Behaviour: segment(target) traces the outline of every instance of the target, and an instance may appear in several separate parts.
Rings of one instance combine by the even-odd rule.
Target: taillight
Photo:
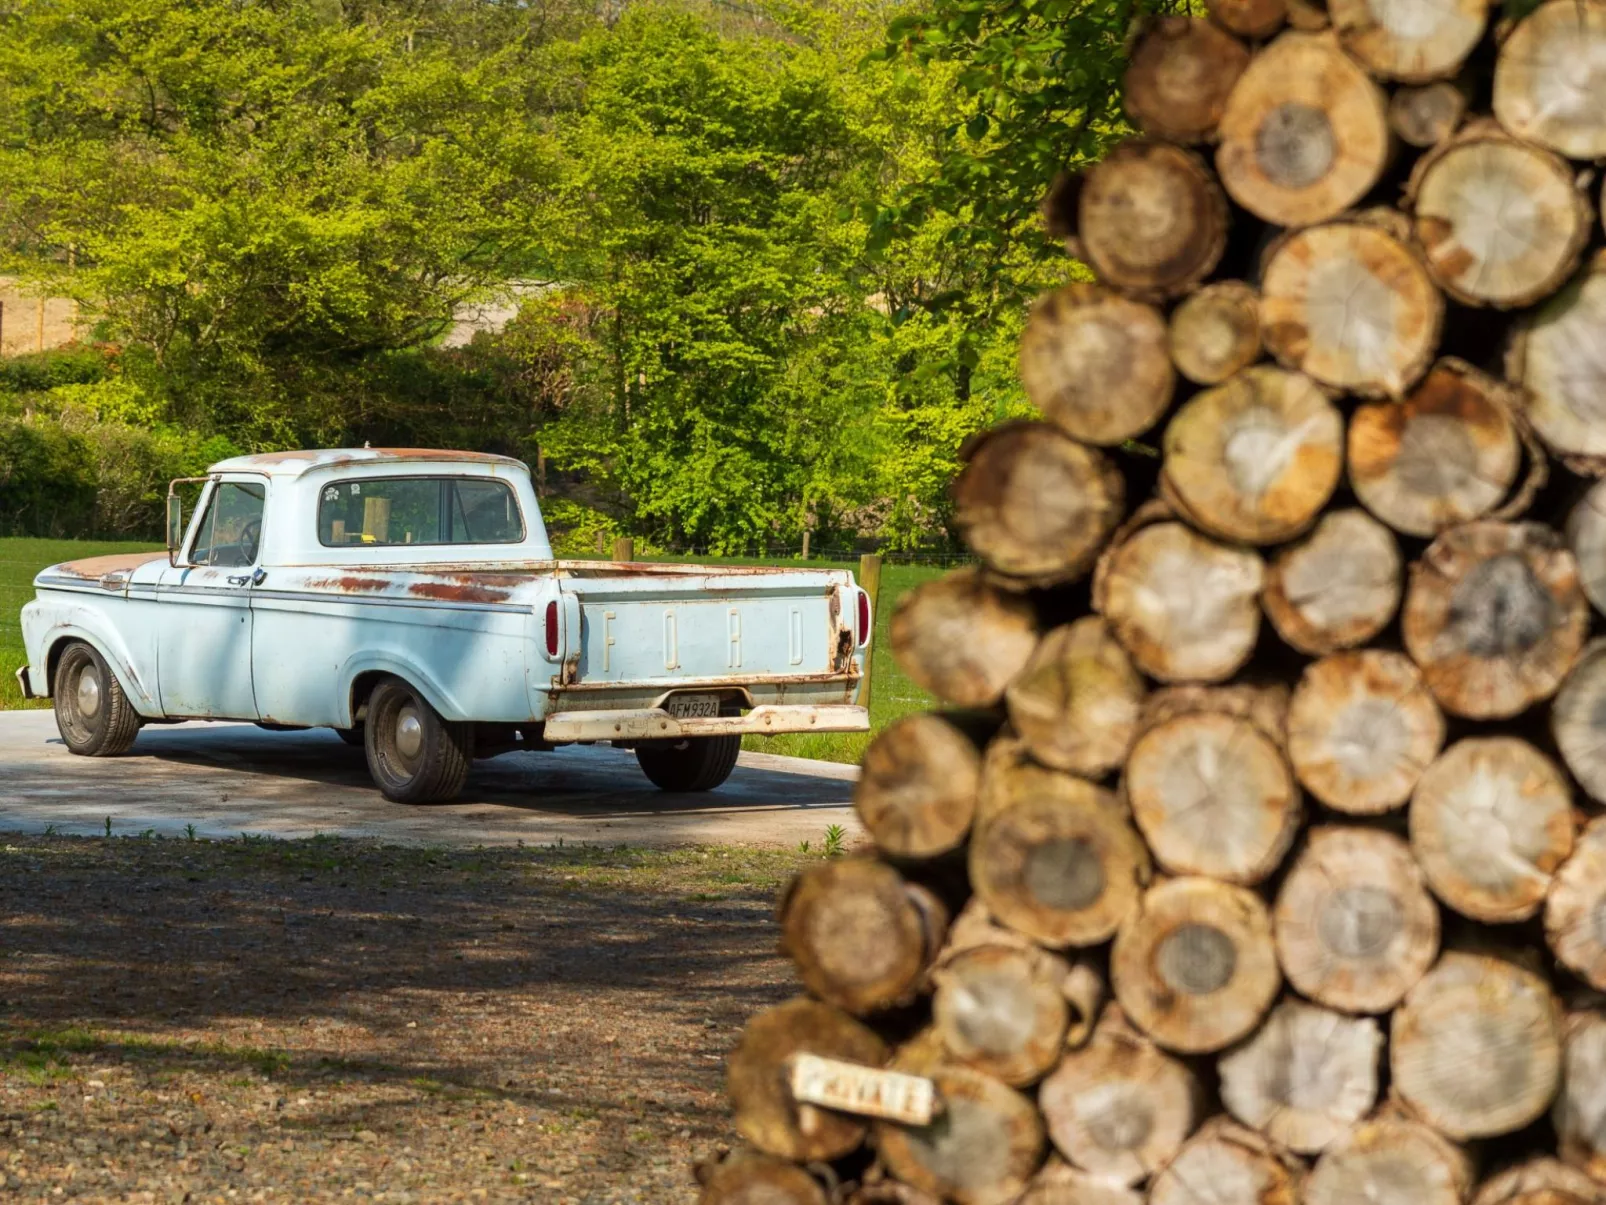
[[[559,605],[557,601],[550,601],[547,606],[545,614],[545,632],[546,650],[548,657],[555,660],[559,654]]]
[[[871,634],[871,613],[870,600],[867,592],[861,589],[857,593],[857,617],[856,642],[859,647],[864,647],[868,644]]]

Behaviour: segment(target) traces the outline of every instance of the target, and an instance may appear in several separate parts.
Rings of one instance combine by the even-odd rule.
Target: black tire
[[[713,790],[725,782],[735,767],[741,744],[740,735],[728,735],[639,746],[636,750],[637,760],[647,777],[662,790],[677,793],[697,792]]]
[[[335,733],[346,745],[357,748],[364,748],[366,744],[364,724],[359,723],[353,728],[340,728],[332,729]]]
[[[368,766],[373,780],[387,799],[404,803],[446,802],[462,791],[472,760],[473,737],[471,724],[445,722],[421,695],[401,679],[387,678],[373,689],[363,729]]]
[[[97,650],[84,642],[74,642],[64,649],[57,664],[53,686],[55,714],[59,732],[68,749],[74,754],[98,757],[117,756],[128,752],[136,739],[141,723],[111,668]]]

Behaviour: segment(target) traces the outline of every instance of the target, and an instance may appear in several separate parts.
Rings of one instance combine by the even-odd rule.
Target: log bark
[[[1183,376],[1197,384],[1218,385],[1258,360],[1262,347],[1259,320],[1259,298],[1253,287],[1241,281],[1222,281],[1203,286],[1182,300],[1171,315],[1168,334],[1168,346],[1172,361]]]
[[[1564,683],[1551,710],[1551,730],[1568,771],[1596,802],[1606,801],[1606,640],[1595,640],[1588,645]]]
[[[1529,391],[1524,414],[1544,443],[1574,470],[1598,477],[1606,471],[1606,372],[1606,356],[1599,350],[1606,342],[1606,253],[1598,253],[1583,272],[1516,327],[1507,361],[1507,377]]]
[[[1221,118],[1230,91],[1251,59],[1247,47],[1219,27],[1202,18],[1160,17],[1149,23],[1132,46],[1122,88],[1126,112],[1147,135],[1175,143],[1197,143],[1210,138]]]
[[[1583,830],[1570,857],[1561,865],[1550,884],[1545,906],[1546,940],[1560,962],[1597,990],[1606,991],[1606,818],[1596,818]]]
[[[1392,1016],[1390,1050],[1393,1089],[1422,1120],[1453,1139],[1485,1138],[1518,1130],[1542,1116],[1560,1086],[1561,1037],[1557,1002],[1543,979],[1498,958],[1450,952],[1419,982]]]
[[[1141,1193],[1077,1171],[1057,1159],[1051,1159],[1033,1180],[1026,1194],[1015,1205],[1144,1205],[1145,1199]]]
[[[1037,644],[1036,614],[1028,598],[992,587],[977,569],[967,567],[916,587],[901,599],[890,621],[889,634],[892,650],[904,672],[920,687],[958,707],[986,707],[997,703],[1010,679],[1026,664]]]
[[[1172,1159],[1196,1126],[1203,1098],[1198,1081],[1185,1064],[1170,1056],[1128,1024],[1116,1007],[1106,1011],[1086,1048],[1066,1055],[1039,1090],[1039,1104],[1052,1143],[1070,1162],[1093,1177],[1125,1186],[1139,1184]]]
[[[795,1103],[787,1086],[786,1063],[791,1054],[803,1052],[874,1066],[884,1064],[888,1052],[880,1037],[843,1011],[821,1002],[799,998],[765,1010],[751,1018],[727,1066],[727,1088],[737,1132],[760,1151],[798,1162],[832,1160],[859,1148],[867,1133],[867,1124],[859,1118]]]
[[[1297,1162],[1279,1152],[1260,1134],[1219,1117],[1203,1126],[1170,1164],[1156,1175],[1149,1193],[1149,1205],[1298,1205],[1302,1176]]]
[[[699,1164],[694,1171],[701,1188],[698,1205],[829,1205],[824,1187],[803,1169],[792,1163],[770,1156],[738,1150]]]
[[[1167,350],[1167,325],[1159,310],[1094,284],[1075,283],[1043,295],[1035,305],[1021,340],[1020,374],[1028,398],[1048,420],[1073,438],[1093,445],[1113,445],[1143,433],[1155,424],[1170,405],[1176,380]]]
[[[1214,175],[1196,154],[1166,143],[1134,139],[1115,146],[1087,174],[1078,199],[1077,241],[1082,257],[1103,283],[1142,300],[1159,301],[1185,294],[1214,270],[1225,248],[1228,206]]]
[[[935,987],[932,1004],[933,1025],[951,1056],[957,1061],[1019,1088],[1036,1082],[1054,1066],[1064,1048],[1071,1008],[1062,989],[1071,969],[1066,960],[1023,944],[980,944],[946,957],[931,976]]]
[[[1308,528],[1331,496],[1342,472],[1344,432],[1339,412],[1309,377],[1268,366],[1249,367],[1224,384],[1198,394],[1175,413],[1163,436],[1162,490],[1180,513],[1208,534],[1234,541],[1261,545],[1283,542]]]
[[[1428,970],[1439,953],[1440,927],[1438,910],[1405,841],[1383,831],[1345,827],[1322,827],[1311,830],[1307,843],[1282,884],[1273,913],[1276,946],[1282,970],[1296,990],[1319,1004],[1348,1013],[1383,1013],[1395,1007]]]
[[[1472,1184],[1472,1169],[1466,1154],[1427,1126],[1403,1116],[1386,1114],[1357,1125],[1325,1151],[1305,1183],[1305,1205],[1353,1205],[1356,1201],[1371,1205],[1462,1205]]]
[[[1220,682],[1232,676],[1249,658],[1259,631],[1258,595],[1263,581],[1263,565],[1258,555],[1201,537],[1175,521],[1146,526],[1112,549],[1100,563],[1094,583],[1094,604],[1140,669],[1163,682]]]
[[[1600,483],[1593,486],[1570,511],[1565,528],[1566,542],[1577,563],[1581,587],[1597,611],[1606,613],[1606,483]]]
[[[1553,1159],[1540,1157],[1511,1168],[1487,1181],[1472,1198],[1472,1205],[1606,1205],[1606,1188],[1581,1172]]]
[[[1405,224],[1351,219],[1292,232],[1278,241],[1268,253],[1262,283],[1261,326],[1267,347],[1283,366],[1301,371],[1335,389],[1364,396],[1399,397],[1424,374],[1436,350],[1443,318],[1443,300],[1417,253],[1385,226]]]
[[[1244,38],[1263,39],[1277,32],[1287,19],[1287,6],[1284,0],[1206,0],[1206,7],[1210,17],[1227,30]]]
[[[1488,20],[1488,0],[1458,0],[1443,4],[1422,0],[1327,0],[1333,26],[1343,47],[1372,73],[1381,78],[1409,83],[1422,83],[1455,75],[1481,38]]]
[[[1011,726],[1035,759],[1050,767],[1096,779],[1123,764],[1135,736],[1145,693],[1144,683],[1127,654],[1099,616],[1089,616],[1047,632],[1023,670],[1007,685],[1005,698]]]
[[[1387,159],[1389,144],[1385,93],[1340,48],[1330,33],[1286,32],[1255,56],[1234,87],[1218,127],[1220,141],[1216,161],[1223,185],[1232,199],[1255,216],[1278,226],[1301,226],[1329,219],[1355,205],[1379,180]]]
[[[1540,144],[1572,159],[1596,159],[1606,154],[1606,20],[1606,7],[1597,0],[1548,0],[1526,16],[1500,46],[1493,82],[1493,111],[1500,124],[1514,136]]]
[[[1561,1089],[1552,1116],[1558,1140],[1558,1153],[1563,1160],[1599,1180],[1606,1180],[1606,1014],[1596,1009],[1573,1011],[1564,1022],[1564,1070]]]
[[[990,811],[971,838],[969,868],[972,889],[996,920],[1049,947],[1088,946],[1106,941],[1135,906],[1150,871],[1147,851],[1113,794],[1065,773],[1017,763],[991,776],[984,786]]]
[[[1075,441],[1047,422],[1015,421],[992,429],[967,442],[960,455],[964,465],[952,486],[955,522],[969,545],[1007,585],[1045,587],[1068,583],[1087,573],[1125,511],[1125,480],[1104,455]]]
[[[1180,715],[1147,730],[1135,744],[1122,781],[1134,819],[1160,864],[1172,873],[1202,875],[1246,886],[1261,882],[1276,869],[1291,844],[1301,818],[1301,798],[1291,772],[1276,744],[1249,721],[1221,713],[1200,712]]]
[[[1403,611],[1403,642],[1441,706],[1452,714],[1478,719],[1507,718],[1552,695],[1580,653],[1590,617],[1574,560],[1554,531],[1541,525],[1479,521],[1441,533],[1413,568]]]
[[[1287,727],[1287,755],[1300,782],[1328,807],[1351,815],[1375,815],[1398,808],[1408,800],[1422,773],[1438,755],[1445,737],[1445,720],[1415,666],[1403,655],[1384,650],[1363,650],[1330,656],[1308,665],[1290,702]]]
[[[1186,1054],[1218,1051],[1252,1032],[1269,1008],[1282,984],[1266,907],[1251,891],[1207,879],[1182,877],[1152,888],[1118,931],[1112,952],[1111,981],[1115,996],[1127,1017],[1160,1045]]]
[[[1301,1154],[1316,1154],[1334,1143],[1374,1107],[1378,1094],[1378,1064],[1384,1038],[1375,1019],[1351,1017],[1293,999],[1279,1004],[1252,1038],[1219,1060],[1222,1100],[1234,1118],[1266,1134],[1273,1142]]]
[[[1383,630],[1398,610],[1403,587],[1403,562],[1393,534],[1363,511],[1353,508],[1326,512],[1308,536],[1280,553],[1268,568],[1262,601],[1266,614],[1280,638],[1299,651],[1315,657],[1363,644]]]
[[[1435,894],[1458,913],[1486,923],[1508,923],[1528,919],[1540,911],[1554,873],[1572,852],[1576,837],[1570,789],[1559,769],[1533,746],[1513,736],[1467,738],[1453,745],[1425,771],[1414,793],[1409,816],[1411,846]]]
[[[783,893],[779,911],[783,950],[794,960],[805,987],[820,999],[860,1016],[910,1000],[941,946],[948,920],[941,903],[924,888],[908,883],[886,863],[864,858],[846,858],[813,865],[797,875]]]
[[[930,1071],[944,1112],[925,1128],[876,1122],[874,1144],[892,1175],[916,1188],[958,1205],[1010,1205],[1022,1194],[1043,1157],[1044,1136],[1040,1119],[1031,1099],[997,1079],[966,1068],[941,1066]]]
[[[968,835],[977,805],[981,773],[981,755],[971,735],[939,714],[902,716],[881,732],[867,747],[853,797],[856,814],[880,850],[894,858],[931,858],[958,848]]]
[[[1478,121],[1420,159],[1413,171],[1406,199],[1430,274],[1448,294],[1468,304],[1512,308],[1531,304],[1557,291],[1573,272],[1591,232],[1592,209],[1566,160],[1542,148],[1510,138],[1494,121]]]
[[[1444,142],[1458,129],[1468,109],[1469,101],[1466,88],[1457,82],[1442,80],[1418,86],[1397,88],[1391,96],[1388,113],[1389,126],[1402,141],[1413,147],[1428,148]]]

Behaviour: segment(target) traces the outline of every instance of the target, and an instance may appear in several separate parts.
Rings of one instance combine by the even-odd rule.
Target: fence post
[[[811,532],[806,528],[802,534],[802,544],[801,559],[808,560],[810,555]]]
[[[869,709],[871,702],[873,681],[872,672],[872,660],[875,649],[873,630],[879,613],[878,609],[882,562],[882,555],[875,553],[861,554],[857,579],[858,585],[865,591],[869,598],[872,620],[872,637],[863,652],[861,687],[858,698],[859,705]]]
[[[616,537],[613,546],[613,561],[624,563],[633,562],[635,558],[634,549],[634,542],[632,537]]]

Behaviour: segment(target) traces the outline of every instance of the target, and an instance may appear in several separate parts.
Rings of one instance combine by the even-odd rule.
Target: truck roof
[[[213,464],[208,472],[250,472],[276,476],[298,477],[313,470],[350,463],[385,463],[410,462],[446,464],[459,463],[499,464],[523,468],[523,463],[513,458],[493,454],[450,450],[406,448],[365,448],[284,451],[235,457]]]

